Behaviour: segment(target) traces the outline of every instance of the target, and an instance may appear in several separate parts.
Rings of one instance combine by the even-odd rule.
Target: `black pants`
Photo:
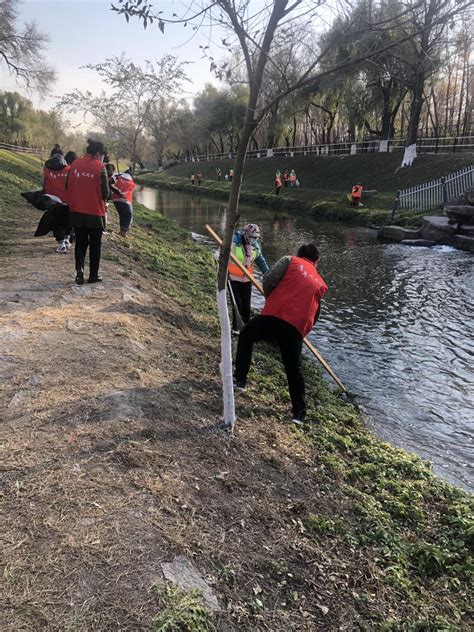
[[[242,282],[230,280],[231,287],[233,292],[237,308],[244,323],[248,323],[250,319],[251,299],[252,282]],[[236,330],[238,329],[234,305],[232,301],[232,329]]]
[[[271,316],[260,316],[253,317],[239,334],[235,367],[235,380],[245,385],[252,358],[253,344],[262,340],[276,343],[279,347],[287,378],[293,413],[298,419],[303,420],[306,413],[305,384],[301,366],[301,356],[303,340],[302,336],[294,326],[281,319]]]
[[[76,272],[83,272],[84,268],[85,258],[88,246],[89,246],[90,270],[90,277],[93,278],[97,277],[100,263],[101,251],[102,228],[75,227],[76,239],[75,252]]]

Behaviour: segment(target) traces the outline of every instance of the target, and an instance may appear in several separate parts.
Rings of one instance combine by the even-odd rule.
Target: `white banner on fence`
[[[379,147],[379,152],[385,153],[388,152],[388,140],[380,140]]]
[[[273,149],[271,148],[269,149],[267,149],[267,158],[273,157]]]

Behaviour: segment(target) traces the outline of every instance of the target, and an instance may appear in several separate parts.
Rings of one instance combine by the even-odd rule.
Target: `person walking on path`
[[[229,178],[230,182],[232,182],[234,173],[234,171],[235,170],[231,169],[229,171]]]
[[[202,182],[203,175],[201,171],[198,171],[196,175],[198,183],[198,186],[201,186],[201,182]]]
[[[103,144],[89,139],[85,155],[81,158],[75,160],[71,166],[67,181],[68,200],[71,214],[71,222],[76,234],[75,258],[76,266],[76,283],[82,286],[84,282],[84,266],[87,249],[89,246],[90,271],[88,282],[93,283],[103,281],[99,274],[102,233],[106,226],[106,202],[109,197],[109,185],[104,160],[107,151]]]
[[[221,177],[222,173],[220,168],[218,168],[216,169],[217,181],[219,182],[221,181]]]
[[[327,285],[317,271],[317,265],[320,256],[317,247],[311,243],[300,246],[296,256],[284,256],[264,275],[263,286],[266,302],[261,314],[253,318],[240,332],[235,365],[234,382],[237,389],[244,391],[251,362],[254,343],[263,340],[276,343],[279,347],[287,378],[292,407],[292,423],[303,425],[306,414],[305,384],[301,366],[301,357],[303,340],[315,324],[319,316],[322,298],[328,289]]]
[[[286,168],[283,174],[283,178],[284,186],[286,188],[288,188],[289,180],[289,173],[287,169]]]
[[[234,232],[231,248],[231,252],[236,256],[240,263],[252,273],[256,264],[262,273],[266,273],[269,269],[265,259],[262,254],[261,247],[259,242],[260,236],[260,230],[257,224],[246,224],[241,231]],[[235,263],[231,260],[228,266],[228,274],[231,287],[239,313],[244,323],[248,323],[250,319],[251,297],[252,284],[248,278]],[[239,334],[238,329],[236,311],[233,303],[232,308],[232,334]]]
[[[133,191],[136,186],[132,176],[130,167],[127,171],[118,174],[113,177],[113,183],[111,187],[113,203],[118,213],[119,217],[120,229],[119,233],[122,238],[127,238],[128,232],[131,226],[133,217]]]
[[[279,195],[282,184],[281,180],[281,176],[280,171],[278,171],[276,172],[275,181],[275,191],[276,195]]]
[[[44,177],[43,186],[43,190],[45,194],[56,196],[64,204],[68,203],[66,183],[70,167],[61,153],[54,154],[46,161],[43,173]],[[58,245],[56,249],[57,253],[65,254],[71,246],[70,235],[71,237],[71,228],[56,228],[53,233]]]

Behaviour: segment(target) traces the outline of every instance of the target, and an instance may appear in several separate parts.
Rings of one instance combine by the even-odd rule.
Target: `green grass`
[[[4,150],[0,150],[0,189],[1,193],[0,200],[0,249],[4,251],[8,243],[8,221],[18,206],[26,203],[20,195],[22,191],[33,190],[42,186],[42,164],[38,158]]]
[[[415,185],[437,178],[474,163],[474,156],[468,153],[433,155],[421,155],[410,169],[400,169],[401,153],[389,154],[363,154],[356,156],[334,157],[320,157],[314,156],[287,158],[265,158],[248,160],[245,167],[241,197],[242,201],[284,210],[303,211],[317,217],[364,224],[387,223],[390,218],[392,204],[397,190]],[[140,177],[140,182],[147,185],[168,187],[223,198],[227,198],[230,185],[227,181],[217,182],[215,170],[219,166],[224,174],[232,165],[232,160],[181,164],[158,174],[147,174]],[[296,189],[282,189],[279,197],[274,194],[274,176],[277,169],[281,170],[295,168],[301,186]],[[346,198],[356,180],[362,182],[365,189],[378,191],[364,196],[364,207],[360,209],[352,208]],[[404,225],[416,225],[421,214],[401,214],[398,221]],[[189,179],[190,173],[202,170],[204,180],[201,187],[191,185]]]

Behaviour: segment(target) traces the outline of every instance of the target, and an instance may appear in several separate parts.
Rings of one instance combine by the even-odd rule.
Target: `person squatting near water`
[[[104,159],[107,153],[105,146],[100,142],[89,139],[85,155],[72,163],[67,179],[66,187],[70,212],[71,224],[75,229],[76,237],[75,251],[76,283],[82,286],[84,282],[84,268],[86,253],[89,247],[90,272],[88,282],[93,283],[103,281],[99,274],[102,233],[106,226],[106,203],[109,197],[109,184]]]
[[[122,238],[127,238],[128,232],[131,226],[133,218],[133,191],[136,185],[133,180],[131,167],[127,171],[113,175],[109,180],[112,197],[112,201],[116,209],[119,216],[120,229],[119,233]]]
[[[328,288],[316,269],[320,256],[316,246],[310,243],[300,246],[296,256],[284,256],[263,277],[263,288],[266,301],[261,314],[251,319],[239,334],[235,364],[234,381],[236,389],[242,390],[246,389],[247,376],[250,368],[254,343],[262,340],[276,343],[279,347],[287,378],[292,407],[292,423],[303,425],[306,416],[305,383],[301,365],[301,359],[303,340],[316,323],[320,313],[321,301]]]
[[[253,274],[255,263],[263,274],[270,270],[262,253],[260,242],[260,230],[258,225],[254,224],[248,224],[243,227],[242,231],[235,231],[232,239],[231,252],[235,255],[239,262]],[[230,260],[228,267],[228,275],[229,281],[234,298],[236,308],[232,302],[232,332],[235,336],[239,333],[237,321],[236,307],[245,324],[250,321],[251,296],[252,284],[248,278],[237,265]]]

